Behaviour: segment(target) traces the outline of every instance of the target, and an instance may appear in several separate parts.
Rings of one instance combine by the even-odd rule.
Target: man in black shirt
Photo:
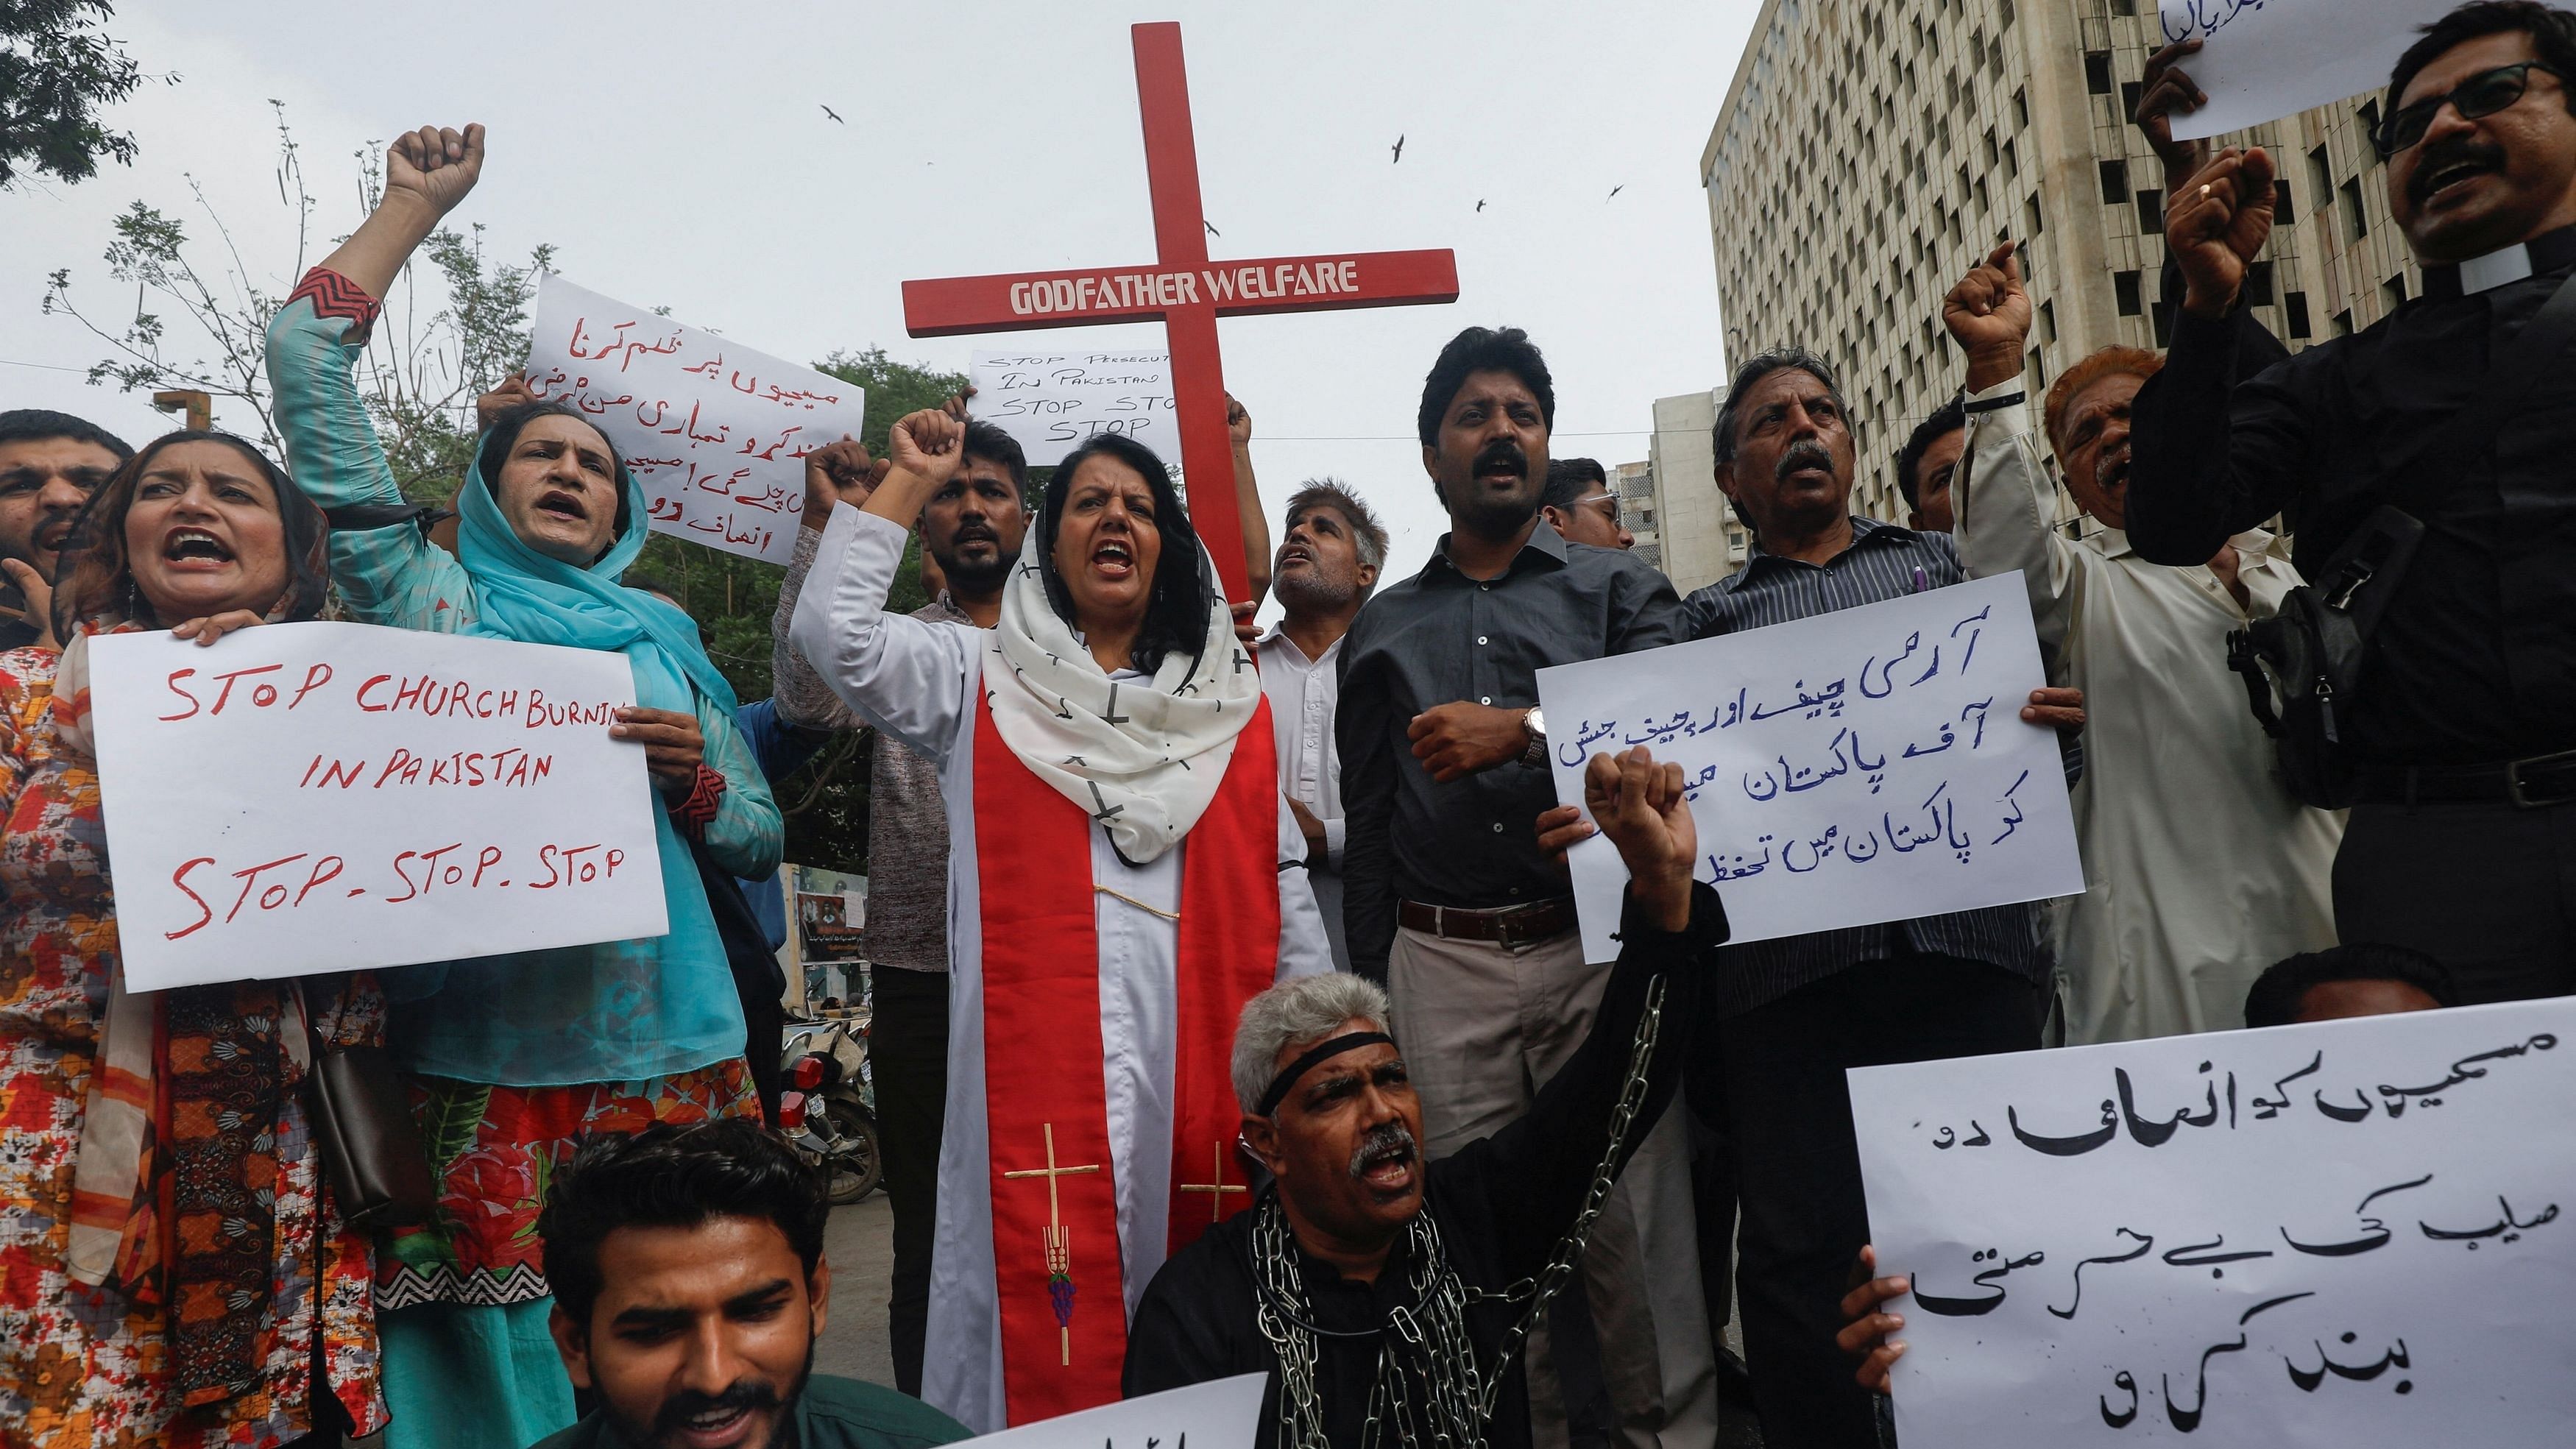
[[[2297,515],[2299,568],[2316,579],[2374,509],[2392,503],[2424,523],[2423,542],[2389,596],[2354,695],[2336,714],[2361,782],[2335,871],[2336,920],[2342,939],[2406,944],[2446,960],[2468,1002],[2576,991],[2576,494],[2566,464],[2576,440],[2576,371],[2565,354],[2546,366],[2499,428],[2470,447],[2423,450],[2473,400],[2527,380],[2496,375],[2493,360],[2576,270],[2576,14],[2531,3],[2474,3],[2439,20],[2397,64],[2380,133],[2390,209],[2424,271],[2423,292],[2374,326],[2256,372],[2236,324],[2244,279],[2273,223],[2272,160],[2261,150],[2220,152],[2169,204],[2168,242],[2186,286],[2166,368],[2136,398],[2128,538],[2146,559],[2178,565],[2206,558],[2227,535],[2287,508]]]
[[[1516,1118],[1583,1039],[1609,967],[1585,963],[1567,876],[1538,850],[1531,823],[1555,802],[1535,684],[1538,669],[1665,645],[1683,638],[1670,582],[1629,552],[1569,542],[1540,518],[1555,400],[1544,358],[1518,329],[1467,328],[1446,346],[1427,378],[1417,417],[1425,467],[1453,525],[1420,573],[1381,589],[1361,611],[1343,642],[1337,737],[1346,814],[1344,918],[1352,969],[1388,987],[1398,1031],[1411,1046],[1430,1154],[1440,1157]],[[1688,1264],[1645,1266],[1645,1241],[1690,1220],[1686,1129],[1678,1116],[1652,1134],[1594,1237],[1586,1293],[1570,1295],[1530,1358],[1541,1443],[1557,1443],[1560,1408],[1581,1424],[1605,1392],[1629,1449],[1698,1444],[1714,1433],[1714,1354]],[[1588,1304],[1598,1321],[1601,1388],[1592,1387],[1591,1327],[1573,1320]]]
[[[1288,981],[1248,1003],[1232,1060],[1245,1142],[1276,1179],[1259,1200],[1168,1260],[1145,1291],[1130,1329],[1123,1388],[1131,1397],[1246,1372],[1268,1372],[1260,1444],[1296,1447],[1317,1431],[1333,1449],[1442,1443],[1512,1449],[1531,1442],[1524,1389],[1512,1350],[1537,1305],[1508,1291],[1530,1279],[1552,1291],[1566,1274],[1550,1273],[1621,1127],[1614,1173],[1675,1090],[1679,1054],[1655,1043],[1687,1019],[1706,952],[1726,935],[1715,890],[1692,879],[1697,839],[1678,766],[1655,763],[1643,748],[1591,759],[1585,802],[1630,871],[1621,951],[1588,1037],[1519,1119],[1425,1167],[1420,1149],[1423,1114],[1396,1044],[1385,1035],[1385,995],[1359,977],[1327,974]]]

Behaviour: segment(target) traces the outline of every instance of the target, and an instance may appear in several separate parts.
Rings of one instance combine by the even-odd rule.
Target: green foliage
[[[0,190],[11,189],[29,173],[75,183],[93,177],[102,155],[130,166],[138,148],[130,135],[109,130],[97,119],[97,109],[130,96],[143,78],[135,62],[97,27],[112,13],[108,0],[0,0]]]

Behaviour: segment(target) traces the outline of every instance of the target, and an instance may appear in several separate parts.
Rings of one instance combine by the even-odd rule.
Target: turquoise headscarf
[[[714,1064],[742,1053],[745,1027],[729,966],[690,850],[658,798],[652,802],[670,930],[662,937],[453,961],[437,994],[396,1012],[395,1035],[405,1060],[415,1070],[476,1082],[520,1086],[635,1080]],[[518,537],[501,513],[477,460],[458,494],[460,559],[474,583],[477,618],[464,632],[525,642],[621,652],[629,658],[641,706],[697,714],[700,698],[730,719],[737,701],[728,682],[705,655],[689,615],[619,582],[650,534],[648,500],[622,462],[618,469],[625,524],[608,552],[585,569],[539,554]]]

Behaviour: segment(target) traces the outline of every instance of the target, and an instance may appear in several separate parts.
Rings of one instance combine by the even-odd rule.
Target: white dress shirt
[[[1334,732],[1338,701],[1340,637],[1311,661],[1278,625],[1253,644],[1273,725],[1281,793],[1300,804],[1323,825],[1327,860],[1319,867],[1309,862],[1309,876],[1338,970],[1348,971],[1351,966],[1343,928],[1342,869],[1346,827],[1341,803],[1340,770]]]
[[[2119,529],[2074,542],[2055,531],[2056,484],[2038,463],[2025,404],[1973,415],[1956,496],[1958,553],[1972,578],[2022,571],[2050,684],[2085,690],[2087,771],[2071,793],[2088,890],[2056,915],[2058,958],[2070,1045],[2242,1027],[2245,990],[2275,960],[2335,944],[2330,884],[2342,817],[2301,805],[2278,782],[2275,749],[2250,713],[2244,684],[2226,665],[2226,634],[2273,612],[2300,580],[2278,538],[2256,529],[2233,538],[2248,607],[2205,565],[2171,568],[2142,560]],[[2022,389],[2018,378],[1974,397],[1978,402]]]

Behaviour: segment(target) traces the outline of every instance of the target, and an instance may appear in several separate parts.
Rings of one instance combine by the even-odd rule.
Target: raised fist
[[[845,501],[859,507],[890,468],[886,460],[872,460],[865,446],[847,437],[808,454],[803,462],[807,492],[804,513],[805,525],[819,530],[826,526],[836,503]]]
[[[892,465],[936,485],[946,481],[961,466],[965,424],[939,407],[910,413],[893,424],[888,444]]]
[[[2032,322],[2032,304],[2021,279],[2014,245],[2009,240],[1999,245],[1948,292],[1942,306],[1942,323],[1969,359],[1969,390],[1980,391],[2012,376],[2020,370],[2022,349]]]
[[[426,126],[396,138],[387,149],[386,194],[388,201],[398,193],[412,196],[442,215],[461,202],[477,181],[485,153],[485,129],[480,123],[467,125],[461,133],[455,129]]]
[[[2267,152],[2260,148],[2223,150],[2166,201],[2167,246],[2186,280],[2184,310],[2196,316],[2216,318],[2233,306],[2250,265],[2260,253],[2272,229],[2276,199],[2273,164]]]
[[[524,370],[512,372],[491,391],[479,396],[475,404],[479,431],[489,431],[502,414],[516,407],[541,401],[528,386]]]

